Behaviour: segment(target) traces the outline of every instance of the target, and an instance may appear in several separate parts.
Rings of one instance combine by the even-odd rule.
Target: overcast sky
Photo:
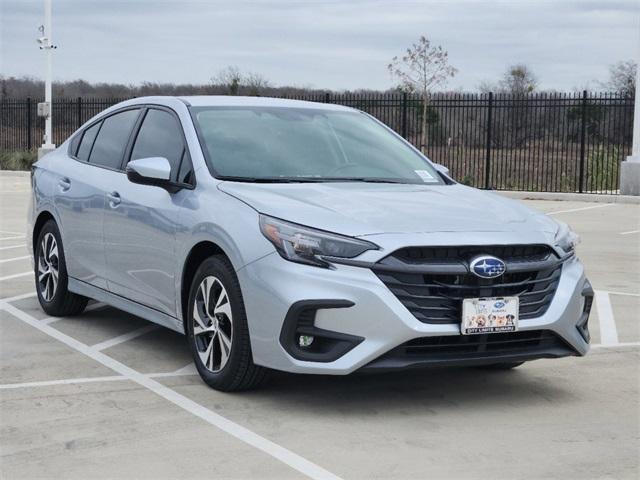
[[[451,63],[460,70],[448,88],[474,90],[482,80],[496,80],[509,64],[526,62],[539,77],[541,88],[564,90],[592,85],[607,78],[609,64],[637,56],[640,31],[640,0],[528,0],[494,1],[344,0],[211,0],[207,1],[107,0],[54,0],[54,42],[60,47],[55,51],[54,78],[68,80],[80,78],[93,82],[139,83],[145,81],[162,82],[206,83],[223,66],[235,64],[242,70],[259,72],[277,85],[291,85],[338,89],[386,89],[394,85],[386,69],[387,62],[424,34],[449,51]],[[42,77],[44,58],[35,41],[43,15],[43,0],[0,0],[0,73],[4,75]]]

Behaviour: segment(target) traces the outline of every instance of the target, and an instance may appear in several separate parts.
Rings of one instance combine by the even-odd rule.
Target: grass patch
[[[26,171],[30,170],[31,166],[37,159],[37,150],[14,151],[0,151],[0,170],[13,170]]]

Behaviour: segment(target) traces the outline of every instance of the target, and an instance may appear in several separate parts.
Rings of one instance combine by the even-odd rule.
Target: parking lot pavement
[[[28,177],[0,178],[0,478],[306,478],[582,478],[638,478],[640,425],[640,205],[537,201],[524,202],[570,224],[583,237],[578,250],[597,293],[591,324],[593,349],[586,357],[535,361],[509,372],[462,369],[434,370],[340,377],[277,375],[266,389],[229,395],[208,389],[194,372],[183,336],[94,301],[85,313],[74,318],[50,319],[37,304],[24,238]]]

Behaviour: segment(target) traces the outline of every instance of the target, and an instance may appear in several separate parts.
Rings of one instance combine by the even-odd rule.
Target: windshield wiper
[[[333,182],[353,182],[376,183],[406,184],[418,183],[405,180],[384,178],[368,177],[330,177],[328,178],[323,178],[322,181]]]
[[[321,179],[302,177],[253,177],[231,176],[219,176],[218,179],[228,181],[232,181],[252,183],[316,183],[322,181]]]
[[[322,183],[345,182],[383,183],[398,184],[410,184],[419,183],[403,180],[371,177],[373,178],[363,177],[253,177],[231,176],[219,176],[219,180],[255,183]]]

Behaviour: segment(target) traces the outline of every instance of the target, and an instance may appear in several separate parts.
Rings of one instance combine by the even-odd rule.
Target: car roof
[[[355,109],[339,105],[316,102],[288,99],[268,97],[242,96],[232,96],[212,95],[210,96],[162,96],[140,97],[131,100],[125,103],[132,104],[157,103],[164,103],[168,101],[177,99],[185,103],[190,106],[199,107],[215,106],[234,107],[274,107],[287,108],[333,110],[340,111],[352,111]]]

